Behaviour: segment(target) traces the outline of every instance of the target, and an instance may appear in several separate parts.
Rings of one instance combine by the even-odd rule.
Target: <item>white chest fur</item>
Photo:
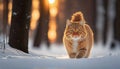
[[[73,43],[72,48],[73,46],[73,52],[77,52],[78,43],[79,39],[77,38],[73,38]]]

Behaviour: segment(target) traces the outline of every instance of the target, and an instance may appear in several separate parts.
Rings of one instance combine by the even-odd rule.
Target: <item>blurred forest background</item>
[[[19,49],[27,53],[28,53],[28,41],[31,40],[34,47],[40,47],[41,45],[41,43],[45,43],[48,48],[49,48],[51,44],[55,43],[58,44],[62,44],[62,40],[63,34],[65,27],[67,18],[68,19],[70,19],[72,14],[78,11],[82,11],[84,15],[84,17],[86,21],[91,27],[94,33],[95,44],[101,44],[104,46],[110,46],[111,49],[113,49],[117,46],[120,46],[120,30],[119,32],[120,26],[120,7],[120,0],[0,0],[0,33],[1,39],[0,37],[0,42],[6,44],[7,42],[11,47]],[[5,44],[4,46],[5,49]]]

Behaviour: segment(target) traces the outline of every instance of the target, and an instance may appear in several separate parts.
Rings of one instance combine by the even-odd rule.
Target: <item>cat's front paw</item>
[[[81,48],[79,52],[76,54],[76,58],[81,58],[85,57],[86,51],[86,49],[85,48]]]
[[[77,53],[72,53],[68,56],[71,58],[75,58],[76,54]]]

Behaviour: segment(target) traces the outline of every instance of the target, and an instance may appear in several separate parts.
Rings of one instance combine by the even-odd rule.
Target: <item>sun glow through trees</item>
[[[56,21],[56,16],[58,12],[57,9],[57,0],[48,0],[49,2],[50,15],[49,28],[48,33],[48,37],[51,43],[55,42],[57,37],[56,28],[57,30]]]

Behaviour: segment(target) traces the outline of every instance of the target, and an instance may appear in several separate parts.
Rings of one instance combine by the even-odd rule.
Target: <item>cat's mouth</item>
[[[81,38],[77,35],[74,35],[71,37],[76,38]]]
[[[73,36],[72,39],[75,40],[79,40],[81,38],[77,36]]]
[[[83,38],[79,36],[72,36],[72,39],[76,41],[78,40],[81,41],[85,39],[86,38]]]

